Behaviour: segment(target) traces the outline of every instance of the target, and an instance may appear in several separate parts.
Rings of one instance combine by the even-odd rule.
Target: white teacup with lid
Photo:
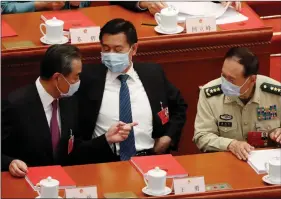
[[[60,20],[55,17],[51,18],[53,19],[47,20],[46,19],[45,23],[41,23],[40,26],[40,30],[41,32],[44,36],[46,41],[47,41],[54,44],[59,43],[63,40],[64,36],[64,32],[63,29],[64,25],[64,21]],[[42,28],[44,25],[46,29],[46,34],[42,29]]]
[[[281,185],[281,161],[280,157],[275,157],[271,159],[267,162],[265,164],[266,172],[267,170],[269,180],[274,183],[280,183]]]
[[[58,194],[59,188],[59,181],[51,178],[52,177],[49,177],[46,179],[41,180],[38,186],[38,193],[40,194],[39,198],[59,198]]]
[[[162,9],[160,13],[156,13],[155,15],[155,19],[157,23],[163,31],[168,33],[175,32],[177,31],[178,21],[178,16],[179,10],[173,6],[170,6],[163,9]]]
[[[144,180],[147,187],[148,191],[154,194],[160,194],[165,193],[166,184],[166,180],[167,172],[163,170],[162,171],[159,167],[155,167],[154,169],[148,171],[144,176]]]

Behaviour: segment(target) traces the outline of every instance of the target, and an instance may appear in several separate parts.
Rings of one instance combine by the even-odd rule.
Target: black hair
[[[129,21],[127,21],[121,18],[117,18],[112,20],[111,20],[104,25],[101,29],[99,37],[100,42],[102,43],[102,39],[104,35],[104,34],[108,34],[115,35],[120,33],[124,33],[126,36],[128,44],[131,46],[136,43],[137,43],[138,39],[136,30],[133,24]]]
[[[40,77],[43,79],[47,80],[51,78],[55,73],[60,73],[64,75],[65,76],[69,75],[72,71],[72,61],[75,59],[81,59],[81,57],[80,50],[75,46],[69,44],[65,44],[59,45],[56,44],[49,47],[46,52],[41,62],[40,69]]]
[[[250,76],[251,75],[256,75],[258,74],[259,66],[259,62],[257,56],[252,53],[248,48],[242,47],[233,47],[226,53],[225,58],[226,59],[232,58],[234,57],[238,59],[238,63],[244,66],[244,76],[245,78]]]

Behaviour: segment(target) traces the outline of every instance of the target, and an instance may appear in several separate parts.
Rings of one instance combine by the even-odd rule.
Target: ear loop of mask
[[[58,90],[60,93],[61,94],[66,94],[64,93],[59,89],[58,84],[58,79],[57,82],[56,86]],[[68,92],[70,88],[70,84],[62,74],[63,79],[68,83],[69,87],[68,91],[66,92]]]
[[[245,90],[241,95],[240,93],[240,97],[244,95],[249,89],[250,87],[247,89],[246,88],[246,92]],[[240,89],[246,84],[250,77],[248,77],[246,81],[244,83],[240,88]]]
[[[65,75],[61,74],[64,80],[68,83],[69,87],[69,88],[67,92],[70,90],[70,85],[71,85],[64,76]],[[58,90],[60,93],[61,94],[65,94],[62,92],[61,91],[58,87],[58,80],[56,86]],[[67,54],[64,58],[66,61],[69,56],[70,55],[68,55]]]

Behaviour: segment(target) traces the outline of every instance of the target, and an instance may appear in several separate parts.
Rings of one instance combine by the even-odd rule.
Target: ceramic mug
[[[160,13],[156,13],[155,15],[155,19],[157,23],[163,31],[169,33],[174,32],[177,30],[178,22],[178,16],[179,10],[174,7],[169,6],[169,7],[162,9]]]
[[[40,24],[40,29],[41,33],[45,36],[45,39],[51,43],[58,43],[62,41],[64,34],[63,28],[64,24],[64,21],[56,19],[56,17],[51,18],[53,19],[47,20],[45,22]],[[46,29],[46,33],[44,33],[44,31],[42,29],[43,25]]]
[[[41,180],[38,186],[38,193],[40,196],[40,198],[58,198],[59,185],[59,181],[51,178],[52,177],[49,177],[46,179]]]
[[[269,160],[269,161],[265,163],[265,167],[269,177],[270,181],[274,182],[275,183],[281,183],[281,161],[280,157],[275,157]]]
[[[145,174],[144,175],[144,181],[146,185],[149,192],[156,194],[160,194],[165,192],[166,184],[166,178],[167,174],[166,171],[162,170],[158,167],[155,167],[155,169],[150,170]]]

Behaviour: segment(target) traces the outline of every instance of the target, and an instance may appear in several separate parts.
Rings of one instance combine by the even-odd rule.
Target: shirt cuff
[[[148,9],[146,8],[141,8],[139,4],[140,2],[139,0],[136,5],[136,8],[142,11],[144,11]]]
[[[220,149],[226,151],[228,151],[228,148],[229,144],[235,139],[225,138],[221,137],[220,140],[221,138],[220,143]]]

